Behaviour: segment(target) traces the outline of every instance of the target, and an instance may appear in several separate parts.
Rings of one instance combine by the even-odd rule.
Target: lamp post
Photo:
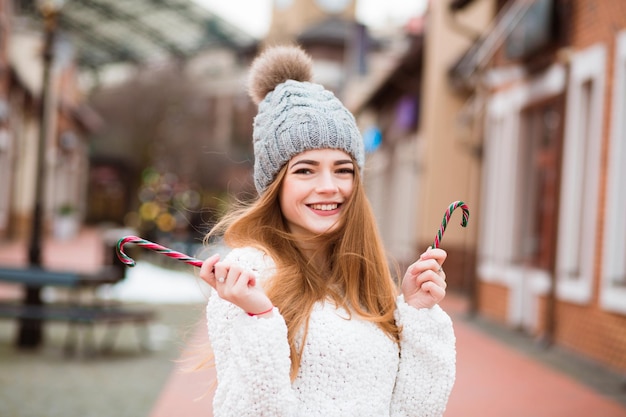
[[[55,34],[58,14],[65,0],[39,0],[37,4],[44,21],[43,76],[41,99],[39,110],[39,131],[36,164],[34,209],[32,215],[32,222],[28,258],[31,267],[40,267],[42,262],[41,255],[41,246],[43,211],[43,197],[45,174],[45,165],[48,131],[51,113],[54,109],[49,108],[51,67],[53,62]],[[17,346],[25,348],[38,347],[42,340],[42,324],[41,320],[22,319],[20,323]],[[25,303],[38,305],[42,304],[41,295],[41,286],[27,286],[25,296]]]

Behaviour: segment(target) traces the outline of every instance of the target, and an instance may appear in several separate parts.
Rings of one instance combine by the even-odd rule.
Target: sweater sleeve
[[[207,321],[208,331],[214,355],[218,383],[213,402],[213,412],[215,417],[275,416],[291,416],[296,415],[295,409],[296,399],[291,387],[290,374],[290,359],[286,323],[275,307],[273,317],[267,318],[250,317],[238,307],[220,298],[212,289],[207,306]],[[257,272],[262,272],[264,266],[254,265]],[[243,256],[244,263],[250,258]]]
[[[396,321],[402,328],[400,347],[400,361],[392,400],[391,411],[391,417],[429,417],[442,416],[445,410],[452,387],[454,383],[456,370],[456,342],[451,319],[438,305],[428,309],[417,309],[405,303],[404,299],[401,295],[397,300]]]

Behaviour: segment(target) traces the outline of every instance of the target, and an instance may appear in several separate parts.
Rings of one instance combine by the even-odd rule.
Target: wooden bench
[[[119,325],[123,323],[133,323],[144,332],[140,335],[141,348],[148,348],[148,339],[145,325],[155,317],[154,311],[148,310],[128,309],[117,303],[82,303],[78,297],[65,303],[44,303],[39,295],[39,290],[43,287],[51,286],[68,288],[77,294],[84,289],[94,289],[102,285],[115,283],[124,279],[124,270],[114,266],[106,266],[97,272],[88,274],[75,272],[46,270],[38,267],[16,268],[0,267],[0,281],[18,283],[25,287],[27,294],[22,302],[0,302],[0,318],[18,320],[27,332],[31,326],[50,321],[66,322],[70,325],[65,343],[65,353],[73,353],[77,351],[78,339],[77,326],[82,325],[86,331],[84,339],[85,348],[91,353],[98,351],[105,352],[112,349]],[[96,345],[93,335],[93,327],[96,323],[108,325],[108,330],[99,349]],[[37,296],[32,296],[33,290]]]
[[[0,306],[0,318],[12,319],[68,322],[69,326],[64,347],[66,354],[75,354],[78,350],[79,339],[76,326],[81,325],[86,327],[83,344],[86,353],[91,354],[109,352],[113,348],[118,330],[118,324],[131,323],[137,325],[140,347],[144,350],[149,349],[149,338],[145,330],[145,326],[156,317],[154,311],[150,310],[131,309],[116,305],[92,305],[58,304],[28,305],[11,302],[2,302]],[[95,342],[93,328],[95,324],[105,324],[109,327],[99,347]]]

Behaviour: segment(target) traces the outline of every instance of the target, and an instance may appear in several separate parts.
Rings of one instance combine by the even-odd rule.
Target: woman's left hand
[[[401,288],[406,303],[416,308],[430,308],[441,301],[445,297],[446,289],[445,273],[442,268],[442,266],[448,254],[443,250],[438,248],[434,249],[429,248],[420,257],[417,261],[408,267],[402,282]]]

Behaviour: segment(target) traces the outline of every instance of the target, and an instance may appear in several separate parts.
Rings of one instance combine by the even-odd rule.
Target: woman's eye
[[[295,169],[294,174],[309,174],[313,171],[311,169],[307,168],[300,168],[296,170]]]
[[[349,174],[353,175],[354,173],[354,169],[350,168],[342,168],[337,170],[337,172],[341,174]]]

